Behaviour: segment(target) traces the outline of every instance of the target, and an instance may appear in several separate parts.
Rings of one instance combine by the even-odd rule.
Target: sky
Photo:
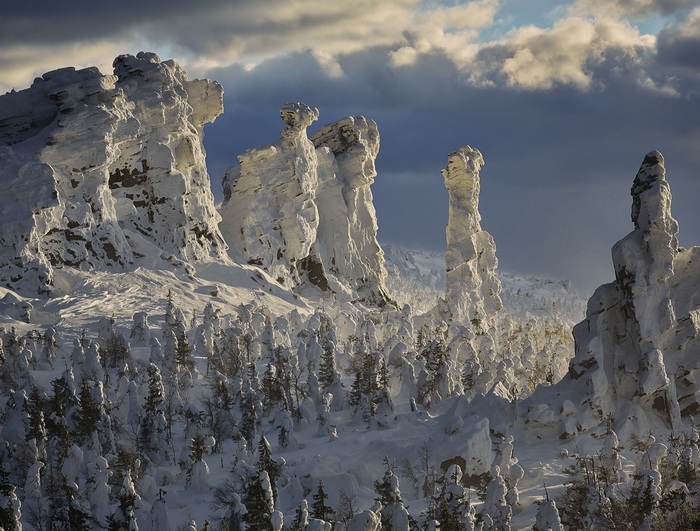
[[[28,87],[34,78],[55,68],[96,66],[108,74],[117,54],[151,51],[180,63],[191,77],[215,79],[224,86],[224,114],[205,128],[205,144],[214,194],[220,198],[222,173],[247,149],[276,141],[282,126],[278,110],[285,102],[302,101],[319,109],[320,117],[308,133],[351,114],[376,120],[382,138],[373,193],[381,242],[441,252],[446,248],[447,196],[440,172],[451,152],[467,144],[482,151],[486,162],[481,172],[480,223],[495,239],[500,270],[569,280],[587,297],[597,286],[615,279],[609,251],[614,243],[632,230],[630,186],[645,154],[654,148],[664,153],[681,246],[700,245],[700,180],[700,8],[695,0],[453,0],[200,0],[164,0],[105,2],[38,0],[5,4],[0,19],[0,93]]]

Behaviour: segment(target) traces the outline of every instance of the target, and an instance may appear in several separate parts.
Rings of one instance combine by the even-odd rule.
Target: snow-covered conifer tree
[[[319,479],[319,481],[316,493],[312,496],[313,502],[311,505],[310,517],[333,523],[334,510],[326,504],[328,497],[324,488],[323,481]]]
[[[381,519],[382,529],[389,531],[409,530],[409,514],[404,505],[399,486],[399,479],[394,473],[392,466],[386,455],[383,462],[387,465],[387,470],[384,475],[382,481],[374,481],[374,489],[378,496],[374,499],[381,504]]]
[[[189,451],[189,465],[186,472],[186,485],[194,490],[205,491],[209,489],[209,468],[203,458],[207,451],[205,443],[205,437],[197,432],[191,440]]]
[[[295,516],[289,528],[289,531],[304,531],[308,523],[309,516],[308,505],[308,501],[304,498],[300,503],[296,510]]]
[[[116,510],[109,519],[108,527],[110,531],[139,531],[135,513],[135,508],[138,497],[129,469],[127,470],[123,480],[122,486],[118,495],[118,504]]]
[[[564,530],[555,501],[548,498],[539,503],[535,524],[532,529],[534,531],[564,531]]]
[[[250,531],[272,531],[271,517],[274,507],[274,498],[267,472],[263,471],[252,472],[247,481],[243,500],[246,511],[242,519],[247,525],[246,529]]]
[[[9,476],[4,467],[10,463],[0,463],[0,528],[9,531],[22,531],[21,514],[21,503],[15,492],[15,486],[9,482]]]
[[[157,499],[153,503],[151,509],[151,530],[155,531],[156,530],[171,531],[171,525],[168,514],[168,509],[163,490],[160,488]]]

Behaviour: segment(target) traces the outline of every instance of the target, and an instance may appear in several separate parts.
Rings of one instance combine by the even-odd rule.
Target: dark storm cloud
[[[700,73],[700,8],[698,8],[686,19],[680,23],[665,28],[659,33],[657,45],[659,65],[664,68],[677,69],[696,78]]]
[[[697,0],[579,0],[575,5],[575,9],[586,11],[601,12],[625,16],[632,16],[641,17],[652,16],[657,14],[666,15],[672,15],[697,6]]]

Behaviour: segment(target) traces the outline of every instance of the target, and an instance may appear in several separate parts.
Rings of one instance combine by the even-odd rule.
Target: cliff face
[[[221,211],[222,217],[221,230],[231,246],[231,256],[261,266],[282,284],[299,290],[311,284],[324,291],[331,291],[346,298],[382,306],[389,300],[384,284],[386,275],[382,252],[377,240],[377,223],[370,186],[376,175],[374,164],[379,148],[379,134],[375,123],[362,117],[350,117],[325,127],[309,140],[305,129],[318,118],[318,110],[302,103],[292,103],[282,106],[281,117],[286,126],[281,133],[281,139],[270,145],[249,150],[238,158],[240,164],[229,169],[223,181],[225,198]]]
[[[28,89],[0,97],[0,184],[4,200],[0,208],[0,284],[20,289],[50,291],[53,267],[69,266],[84,269],[122,270],[138,263],[145,249],[157,249],[163,259],[199,260],[224,256],[225,245],[217,227],[219,221],[209,184],[202,141],[202,126],[222,113],[222,88],[212,81],[190,81],[174,61],[161,62],[155,54],[140,53],[137,57],[123,55],[114,60],[114,75],[102,75],[95,67],[78,71],[71,68],[48,72]]]

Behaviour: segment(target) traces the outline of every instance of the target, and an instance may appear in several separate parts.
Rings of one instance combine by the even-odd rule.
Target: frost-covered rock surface
[[[188,80],[184,71],[173,61],[161,61],[155,54],[141,52],[138,56],[124,55],[114,60],[114,75],[102,75],[95,67],[82,70],[67,68],[46,73],[27,89],[0,97],[0,185],[4,195],[0,211],[0,284],[50,291],[54,268],[63,266],[116,271],[132,267],[146,252],[181,261],[195,261],[225,255],[225,245],[217,227],[219,219],[210,189],[202,143],[202,126],[222,113],[222,87],[208,80]]]
[[[558,411],[551,411],[554,423],[561,419],[560,429],[569,437],[610,417],[623,438],[649,429],[656,419],[677,432],[681,430],[683,419],[691,418],[700,412],[700,357],[700,317],[697,306],[700,295],[700,247],[680,249],[676,237],[678,225],[671,215],[671,192],[665,176],[664,159],[658,151],[652,151],[645,156],[631,190],[633,231],[613,246],[612,252],[616,281],[599,287],[589,301],[586,319],[574,327],[576,350],[566,378],[561,385],[579,390],[578,404],[563,415]],[[530,420],[540,423],[549,414],[539,406],[532,410]]]
[[[377,241],[377,223],[370,186],[376,175],[374,163],[379,149],[379,134],[375,123],[362,117],[349,117],[325,127],[310,140],[307,136],[306,128],[318,118],[318,110],[302,103],[288,103],[281,108],[281,116],[286,127],[281,131],[281,139],[270,145],[249,150],[238,157],[239,165],[230,168],[223,179],[224,195],[221,229],[231,248],[232,256],[262,267],[283,285],[301,289],[310,284],[324,291],[331,291],[344,297],[382,306],[389,300],[384,284],[386,276],[382,251]]]
[[[230,167],[223,180],[224,201],[221,207],[222,222],[221,229],[233,250],[250,263],[259,265],[283,282],[291,274],[296,276],[299,262],[308,257],[318,226],[318,212],[315,200],[318,184],[317,161],[313,143],[307,138],[306,128],[318,118],[318,110],[302,103],[288,103],[281,108],[281,116],[286,127],[281,131],[281,138],[271,145],[247,150],[245,154],[239,156],[239,165]]]
[[[503,307],[500,298],[501,284],[496,272],[497,267],[496,248],[492,236],[481,228],[480,223],[481,217],[479,212],[480,170],[484,162],[481,153],[475,149],[467,146],[448,155],[448,164],[442,171],[444,182],[449,194],[449,215],[446,233],[447,239],[447,250],[445,254],[446,288],[446,305],[455,321],[478,320],[486,323]]]
[[[317,201],[320,219],[318,235],[312,250],[319,258],[328,275],[347,283],[363,300],[382,306],[390,299],[385,288],[386,274],[383,252],[377,240],[378,225],[370,187],[376,175],[375,162],[379,149],[379,133],[375,122],[360,116],[350,117],[326,126],[311,138],[316,148],[319,161],[319,187],[317,193]]]

